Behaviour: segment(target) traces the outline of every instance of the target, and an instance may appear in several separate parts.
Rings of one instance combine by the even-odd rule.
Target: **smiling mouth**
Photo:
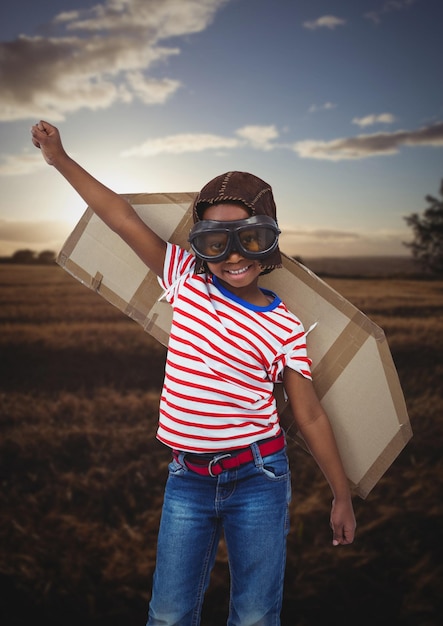
[[[237,270],[228,270],[230,269],[225,270],[228,274],[238,276],[236,275],[241,275],[245,273],[249,270],[250,266],[247,266]]]

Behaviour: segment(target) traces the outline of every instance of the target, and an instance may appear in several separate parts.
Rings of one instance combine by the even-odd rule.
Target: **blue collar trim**
[[[220,280],[214,275],[212,275],[212,281],[214,285],[225,297],[250,310],[260,312],[265,312],[273,310],[279,306],[282,300],[272,291],[263,288],[259,288],[265,295],[273,298],[272,302],[265,306],[260,306],[252,304],[234,294],[221,284]]]

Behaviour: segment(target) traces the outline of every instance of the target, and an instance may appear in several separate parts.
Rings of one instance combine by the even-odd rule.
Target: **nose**
[[[230,251],[226,260],[230,262],[237,262],[237,261],[242,259],[243,257],[236,249],[235,247],[232,247]]]

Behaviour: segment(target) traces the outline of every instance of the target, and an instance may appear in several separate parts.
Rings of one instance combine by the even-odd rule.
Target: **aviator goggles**
[[[255,215],[245,219],[234,221],[203,220],[196,223],[191,230],[188,239],[196,256],[205,261],[215,263],[223,261],[234,251],[249,259],[262,259],[274,251],[278,244],[278,238],[280,231],[275,220],[268,216],[260,215]]]

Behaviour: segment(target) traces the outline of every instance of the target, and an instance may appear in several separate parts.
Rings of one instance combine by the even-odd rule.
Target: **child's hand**
[[[333,532],[333,546],[351,544],[354,539],[356,524],[351,498],[341,501],[333,500],[330,520],[330,524]]]
[[[42,154],[46,161],[50,165],[54,165],[59,157],[66,155],[66,154],[62,145],[58,129],[45,121],[41,121],[34,125],[33,124],[31,131],[33,145],[42,150]]]

